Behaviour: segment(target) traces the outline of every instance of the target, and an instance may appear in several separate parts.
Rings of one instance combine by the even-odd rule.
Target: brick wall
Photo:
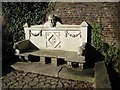
[[[85,2],[86,3],[82,2],[71,3],[69,2],[57,2],[55,5],[55,10],[50,13],[54,13],[56,14],[61,18],[62,22],[62,23],[67,24],[81,24],[81,22],[85,20],[87,22],[90,24],[92,24],[92,23],[97,21],[98,17],[102,17],[101,18],[103,29],[103,36],[106,42],[111,43],[116,42],[116,45],[119,49],[120,47],[120,18],[120,2],[113,2],[115,3],[111,2],[103,3],[104,2],[99,3]]]

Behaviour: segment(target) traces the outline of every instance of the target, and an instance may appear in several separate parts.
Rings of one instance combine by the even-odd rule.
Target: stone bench
[[[30,55],[39,56],[40,58],[40,63],[42,64],[46,64],[46,60],[45,59],[46,57],[50,57],[51,59],[51,64],[55,66],[57,66],[57,59],[60,58],[64,59],[67,63],[69,67],[72,67],[72,64],[73,62],[78,63],[81,68],[83,68],[83,63],[85,63],[84,59],[86,58],[84,56],[80,56],[76,53],[78,52],[69,51],[59,50],[54,50],[40,49],[35,48],[37,47],[33,47],[31,48],[30,46],[31,42],[27,40],[26,40],[22,42],[20,42],[14,45],[18,45],[17,46],[19,50],[19,54],[18,52],[16,52],[16,56],[17,54],[23,62],[22,58],[23,59],[24,58],[25,59],[29,62],[28,56]],[[24,48],[22,46],[20,49],[20,47],[23,43],[25,46],[29,46],[29,49],[28,47],[24,47]],[[22,52],[22,49],[24,51],[25,50],[25,52]],[[25,48],[26,48],[27,49],[23,49]]]
[[[78,66],[83,67],[83,65],[85,62],[85,56],[83,55],[82,54],[85,49],[85,45],[87,42],[87,31],[88,33],[87,29],[88,25],[84,20],[80,25],[71,25],[61,24],[60,22],[56,21],[54,21],[55,19],[55,15],[53,15],[54,17],[54,19],[52,20],[53,17],[49,17],[47,22],[46,22],[42,25],[31,25],[29,28],[27,23],[23,26],[24,28],[25,36],[25,40],[15,43],[16,55],[17,55],[22,58],[28,59],[29,55],[39,56],[40,58],[41,63],[45,64],[45,58],[47,57],[51,58],[51,61],[52,65],[57,66],[57,59],[61,58],[65,60],[67,62],[68,66],[70,66],[74,63],[78,63]]]

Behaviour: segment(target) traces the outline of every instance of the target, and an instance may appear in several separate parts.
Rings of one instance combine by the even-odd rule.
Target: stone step
[[[63,67],[55,67],[48,64],[46,65],[42,65],[39,63],[34,63],[22,62],[18,62],[10,66],[13,68],[17,70],[22,70],[23,71],[37,73],[43,75],[51,76],[56,77],[58,77],[58,74],[59,70]]]
[[[75,69],[77,68],[69,68],[64,65],[65,66],[53,66],[49,64],[43,65],[37,62],[38,63],[19,62],[16,63],[10,66],[13,68],[17,70],[21,70],[23,71],[35,73],[48,76],[57,77],[67,79],[75,80],[84,81],[93,82],[94,80],[94,70],[92,69],[86,69],[80,70],[79,68]]]
[[[79,69],[71,68],[62,68],[62,69],[59,74],[59,77],[62,78],[74,80],[78,80],[88,82],[94,82],[94,70],[92,69],[81,70],[81,72]]]

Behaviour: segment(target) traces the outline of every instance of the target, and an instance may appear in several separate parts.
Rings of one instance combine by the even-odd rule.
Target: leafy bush
[[[2,5],[2,16],[5,23],[4,24],[2,30],[3,28],[2,35],[2,44],[3,48],[2,46],[3,57],[8,58],[9,58],[8,55],[10,56],[13,55],[14,52],[12,47],[15,42],[23,40],[25,38],[24,33],[23,26],[27,21],[28,25],[35,24],[42,24],[45,20],[46,14],[50,12],[53,8],[54,4],[49,2],[33,2],[35,3],[31,2],[3,2]]]
[[[9,2],[5,3],[6,2],[2,3],[3,18],[5,19],[7,26],[8,31],[11,32],[12,32],[13,36],[14,43],[15,42],[16,42],[20,40],[24,39],[24,34],[23,25],[27,22],[29,25],[34,24],[40,24],[44,22],[45,20],[46,13],[50,11],[52,8],[53,10],[52,3],[42,2],[34,2],[36,3],[30,2],[11,2],[7,3]],[[4,39],[4,36],[3,37]]]

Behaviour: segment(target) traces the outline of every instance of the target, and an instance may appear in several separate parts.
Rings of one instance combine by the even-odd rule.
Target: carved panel
[[[60,48],[61,46],[60,32],[46,32],[46,47],[49,48]]]
[[[81,32],[82,31],[76,31],[76,33],[74,32],[70,32],[66,31],[66,38],[69,34],[69,36],[74,38],[80,36],[80,39],[82,37]]]
[[[33,30],[29,30],[29,37],[33,36],[35,36],[33,37],[42,36],[42,30],[38,31]]]

